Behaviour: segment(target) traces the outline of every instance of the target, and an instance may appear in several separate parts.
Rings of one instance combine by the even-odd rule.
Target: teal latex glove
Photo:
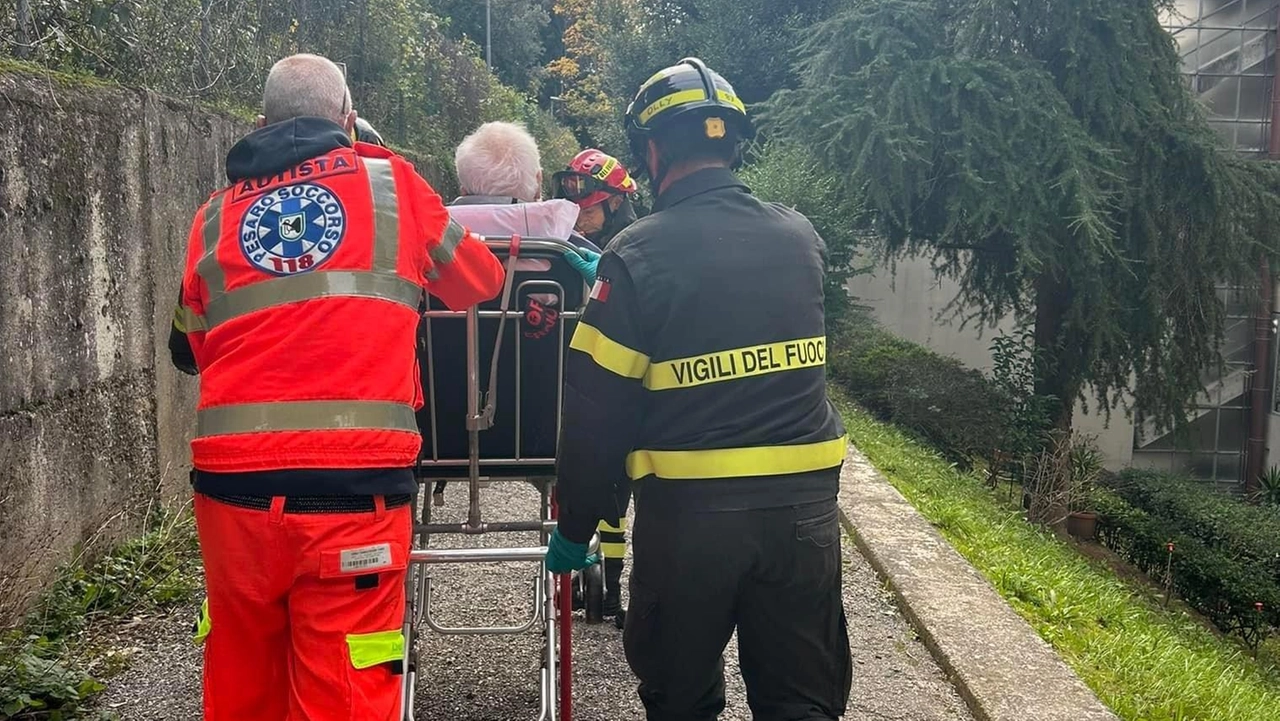
[[[588,285],[595,284],[598,263],[601,255],[584,247],[575,251],[564,251],[563,256],[567,261],[584,279]]]
[[[576,543],[566,540],[556,528],[551,535],[546,556],[546,565],[549,571],[556,574],[561,574],[585,568],[598,562],[598,558],[595,554],[587,555],[588,544],[582,543]]]

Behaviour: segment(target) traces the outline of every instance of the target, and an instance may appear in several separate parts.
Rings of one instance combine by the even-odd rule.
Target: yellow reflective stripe
[[[211,620],[208,609],[208,597],[203,600],[192,641],[197,645],[203,644],[209,634],[211,627]]]
[[[622,543],[601,542],[599,546],[602,557],[608,559],[625,558],[626,544]]]
[[[825,364],[825,336],[812,337],[726,350],[702,355],[651,363],[644,377],[644,386],[651,390],[665,390],[690,387],[784,371],[821,366]]]
[[[397,269],[399,238],[399,225],[398,200],[392,164],[388,159],[363,158],[369,180],[372,200],[374,225],[372,270],[394,274]]]
[[[637,479],[652,475],[669,480],[693,480],[797,474],[836,467],[844,460],[847,439],[843,436],[832,440],[808,444],[703,450],[673,451],[637,450],[628,455],[626,462],[628,477]]]
[[[175,310],[174,318],[173,322],[174,326],[179,332],[186,333],[201,331],[206,331],[208,327],[204,316],[199,315],[190,309],[184,306],[177,306]]]
[[[196,273],[205,281],[211,299],[215,299],[225,293],[226,288],[225,271],[216,258],[221,226],[222,205],[226,194],[224,191],[217,194],[208,201],[205,207],[202,234],[203,247],[200,259],[197,263]]]
[[[603,533],[625,533],[626,527],[626,518],[620,520],[618,526],[611,525],[606,520],[602,520],[599,522],[597,530]]]
[[[383,401],[295,401],[289,402],[251,403],[207,408],[197,411],[198,437],[261,432],[309,430],[371,429],[418,432],[414,410],[410,405]]]
[[[440,243],[430,249],[429,256],[435,265],[444,265],[452,262],[455,250],[467,234],[465,228],[454,220],[449,219],[444,230]]]
[[[319,271],[312,273],[274,278],[242,287],[211,300],[206,309],[206,320],[208,327],[212,328],[229,320],[271,307],[325,297],[358,297],[388,300],[416,310],[423,291],[417,284],[394,274],[357,271]]]
[[[397,630],[362,634],[352,634],[345,636],[352,666],[356,669],[364,669],[381,664],[394,662],[403,659],[405,643],[402,631]]]
[[[584,322],[580,322],[570,343],[570,348],[583,352],[590,356],[597,365],[618,375],[628,378],[639,379],[644,377],[650,361],[648,357],[609,338],[596,328]]]
[[[639,113],[638,119],[641,124],[645,123],[655,115],[669,108],[706,99],[706,91],[701,88],[694,88],[669,94],[655,101]]]
[[[694,88],[670,94],[659,99],[648,106],[638,115],[638,119],[641,124],[645,123],[654,116],[667,109],[681,105],[706,99],[706,93],[704,89]],[[717,88],[716,93],[719,100],[729,104],[745,114],[745,104],[735,95],[725,90]],[[662,76],[660,74],[651,79],[652,82]]]
[[[746,112],[744,103],[735,95],[722,89],[717,89],[717,96],[721,101],[726,102],[732,105],[736,108],[744,113]]]

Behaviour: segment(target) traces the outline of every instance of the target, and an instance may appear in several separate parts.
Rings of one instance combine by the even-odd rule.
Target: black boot
[[[624,567],[624,559],[618,558],[606,558],[604,562],[604,570],[605,592],[603,604],[603,616],[608,617],[618,617],[625,612],[621,604],[621,579]]]

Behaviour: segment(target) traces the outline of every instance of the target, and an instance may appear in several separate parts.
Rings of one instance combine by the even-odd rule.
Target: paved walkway
[[[851,542],[846,542],[845,600],[854,665],[854,686],[846,719],[908,721],[971,720],[962,701],[893,605],[892,597]],[[538,636],[480,638],[428,636],[424,639],[417,705],[419,721],[517,721],[537,717]],[[126,721],[188,721],[199,718],[200,652],[189,642],[192,608],[183,608],[163,618],[149,619],[121,632],[116,645],[134,650],[131,668],[111,680],[99,706],[116,711]],[[575,716],[582,721],[629,721],[643,718],[633,679],[623,657],[620,632],[610,624],[591,626],[578,623],[575,627]],[[524,619],[530,604],[532,567],[493,565],[437,569],[433,604],[438,604],[441,623],[477,622],[514,623]],[[488,520],[530,518],[536,513],[537,494],[526,484],[496,484],[481,491]],[[726,660],[730,699],[722,721],[745,721],[751,719],[736,662],[736,648],[731,645]],[[465,515],[466,491],[460,484],[449,487],[445,509],[437,509],[436,520],[461,520]],[[507,536],[506,543],[534,544],[536,539]],[[454,538],[451,545],[496,539]]]

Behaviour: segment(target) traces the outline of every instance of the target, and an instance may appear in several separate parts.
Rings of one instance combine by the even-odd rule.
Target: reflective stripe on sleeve
[[[654,450],[637,450],[628,455],[626,462],[628,476],[633,480],[652,475],[666,480],[697,480],[796,474],[834,468],[843,461],[847,448],[846,437],[808,444],[701,450],[664,451]]]
[[[599,366],[617,375],[628,378],[639,379],[644,377],[650,362],[649,357],[612,340],[596,328],[584,322],[580,322],[570,343],[570,348],[587,354]]]
[[[455,250],[465,237],[467,231],[462,225],[450,218],[446,225],[440,242],[430,249],[429,253],[431,261],[438,265],[445,265],[453,262]]]
[[[184,306],[179,306],[175,308],[173,324],[178,331],[184,333],[188,333],[202,331],[206,331],[208,328],[205,317],[197,314],[190,309]]]
[[[238,404],[201,409],[197,414],[197,437],[263,432],[315,430],[368,429],[418,432],[414,410],[410,405],[391,402],[373,401],[294,401]]]

